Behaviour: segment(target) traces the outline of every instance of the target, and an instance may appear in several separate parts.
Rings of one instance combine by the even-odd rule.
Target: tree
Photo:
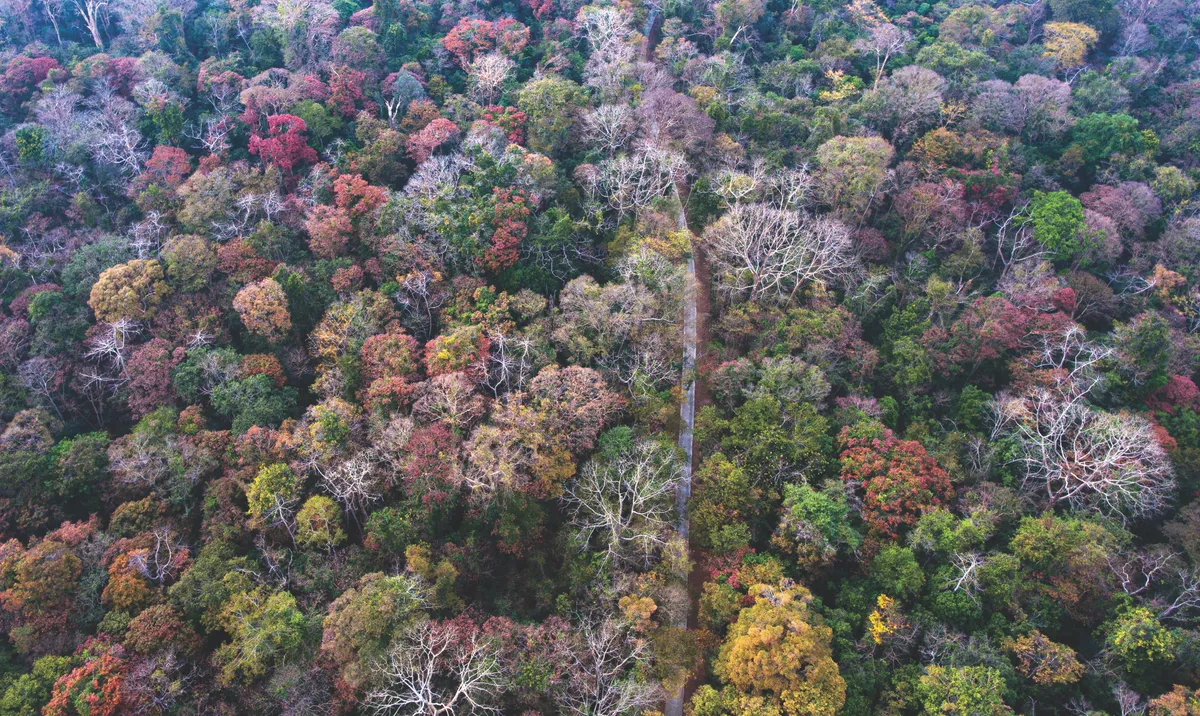
[[[507,56],[518,55],[529,41],[530,30],[516,20],[506,19],[495,22],[473,18],[463,18],[447,34],[442,40],[442,45],[458,62],[464,68],[470,65],[474,59],[495,49]]]
[[[72,0],[78,13],[83,20],[92,37],[95,46],[102,52],[104,51],[104,43],[101,33],[102,23],[107,24],[109,1],[105,0]],[[54,13],[47,8],[47,12],[53,18]]]
[[[320,495],[310,496],[296,515],[297,530],[296,537],[297,544],[302,546],[329,550],[345,541],[346,535],[341,526],[341,515],[339,507],[331,498]]]
[[[74,645],[74,631],[71,627],[72,617],[79,617],[74,601],[86,568],[94,567],[81,557],[91,553],[98,524],[92,521],[74,523],[66,522],[27,549],[22,549],[18,541],[12,539],[0,546],[0,564],[6,576],[0,596],[0,605],[15,623],[9,630],[10,639],[19,652],[69,651]]]
[[[345,66],[361,71],[375,73],[385,62],[384,53],[377,40],[376,34],[367,28],[359,26],[345,28],[334,41],[331,50],[331,59],[338,65]]]
[[[303,119],[290,114],[274,114],[267,117],[268,131],[266,137],[256,133],[250,137],[249,151],[287,174],[292,174],[294,169],[300,165],[317,161],[317,154],[307,143],[304,136],[307,126]]]
[[[1020,451],[1015,460],[1025,468],[1021,488],[1050,506],[1065,505],[1102,514],[1140,518],[1156,514],[1164,508],[1174,490],[1173,469],[1149,422],[1140,417],[1124,413],[1113,414],[1093,408],[1085,399],[1089,391],[1077,382],[1065,382],[1050,388],[1035,388],[1022,397],[1002,397],[999,406],[998,432],[1008,432],[1015,437]]]
[[[916,441],[897,439],[890,430],[875,422],[865,421],[843,428],[838,438],[841,449],[841,479],[863,492],[862,518],[871,529],[895,540],[903,529],[916,524],[922,513],[946,503],[954,495],[948,475],[927,453],[924,447]]]
[[[569,80],[552,77],[547,77],[526,83],[517,97],[517,106],[527,116],[527,136],[530,149],[553,158],[562,154],[573,134],[577,112],[587,104],[580,87]]]
[[[382,480],[376,465],[376,456],[370,451],[361,451],[331,467],[317,464],[317,469],[322,478],[321,485],[351,516],[357,523],[366,518],[368,505],[380,499],[382,495]]]
[[[1169,668],[1178,658],[1181,635],[1161,624],[1150,610],[1144,607],[1131,607],[1123,610],[1106,628],[1106,655],[1122,668],[1127,674],[1136,679],[1152,678],[1160,670]]]
[[[1200,713],[1200,690],[1190,692],[1187,687],[1180,685],[1174,685],[1172,690],[1150,701],[1149,706],[1149,716],[1194,716]]]
[[[1082,235],[1084,223],[1084,211],[1080,201],[1064,191],[1045,192],[1035,191],[1034,197],[1029,206],[1029,213],[1025,223],[1032,227],[1034,239],[1059,260],[1069,261],[1086,248]]]
[[[617,212],[620,219],[650,206],[653,201],[671,192],[675,181],[686,171],[686,161],[682,155],[654,147],[650,147],[600,162],[594,172],[585,170],[586,164],[578,169],[576,174],[590,190],[600,194],[611,209]]]
[[[512,190],[495,187],[493,191],[493,216],[491,220],[493,231],[491,244],[484,254],[481,260],[482,265],[490,271],[498,273],[516,264],[520,258],[521,245],[528,232],[526,221],[532,210],[529,199],[522,190]]]
[[[312,208],[305,223],[305,228],[309,234],[309,247],[316,256],[326,259],[333,259],[346,254],[350,242],[354,234],[354,227],[347,212],[338,206],[317,205]]]
[[[486,404],[484,398],[476,392],[476,382],[470,379],[467,373],[461,372],[440,374],[421,384],[416,393],[416,399],[413,406],[413,415],[425,422],[444,422],[457,431],[466,432],[485,414]]]
[[[138,321],[148,320],[154,316],[162,300],[171,294],[172,290],[166,281],[162,265],[156,260],[136,259],[103,271],[91,289],[88,303],[95,313],[98,320],[115,323],[123,319]]]
[[[838,483],[830,480],[819,491],[806,484],[786,484],[783,488],[784,499],[779,523],[771,542],[790,553],[794,553],[799,564],[803,567],[814,569],[831,564],[843,549],[853,551],[862,543],[862,537],[850,524],[851,510],[844,492]]]
[[[565,713],[581,716],[617,715],[638,712],[660,702],[661,694],[656,684],[648,683],[641,673],[649,656],[647,641],[636,637],[624,622],[611,617],[600,616],[587,619],[575,629],[565,630],[560,638],[566,640],[566,674],[565,683],[557,704]]]
[[[471,63],[468,70],[469,96],[476,101],[485,104],[490,104],[498,98],[515,65],[511,59],[497,53],[490,53],[475,58]]]
[[[621,153],[638,133],[632,108],[622,104],[603,104],[583,114],[584,137],[594,146],[604,152],[607,157],[613,158]]]
[[[832,630],[820,623],[810,609],[812,595],[806,588],[786,580],[776,586],[758,584],[750,587],[749,594],[754,600],[753,606],[743,609],[728,631],[717,658],[715,668],[718,676],[745,697],[763,697],[786,715],[831,716],[839,712],[845,702],[846,685],[832,656],[831,646]]]
[[[1083,664],[1079,662],[1074,651],[1070,647],[1052,641],[1036,629],[1028,633],[1008,642],[1006,647],[1017,658],[1020,671],[1039,685],[1047,686],[1076,683],[1082,677],[1084,670]]]
[[[942,94],[946,87],[946,81],[934,71],[920,66],[911,65],[896,71],[875,90],[875,94],[868,98],[868,106],[879,127],[890,134],[896,143],[906,143],[936,123],[942,109]]]
[[[1099,38],[1098,32],[1086,24],[1070,22],[1051,22],[1044,25],[1046,36],[1044,40],[1045,56],[1053,60],[1062,68],[1069,69],[1082,65],[1087,52],[1095,45]]]
[[[266,588],[260,587],[249,591],[235,593],[222,607],[218,617],[221,627],[230,637],[230,641],[218,648],[213,657],[220,670],[219,682],[229,685],[252,682],[290,657],[295,656],[303,646],[308,625],[306,617],[299,609],[293,595],[286,591],[269,592]]]
[[[409,137],[406,146],[409,157],[418,164],[423,163],[433,155],[437,150],[457,141],[460,135],[460,130],[455,123],[447,119],[438,117],[423,128]]]
[[[180,235],[171,238],[163,247],[161,256],[166,268],[166,274],[176,290],[186,293],[196,292],[206,288],[217,266],[217,255],[211,244],[202,237],[191,235]]]
[[[55,683],[52,696],[41,712],[46,716],[70,716],[86,714],[90,716],[117,716],[129,705],[124,698],[123,687],[128,671],[123,646],[107,644],[95,638],[81,648],[84,663],[63,676]]]
[[[171,383],[171,370],[174,366],[173,348],[168,340],[155,338],[134,350],[126,364],[126,370],[130,377],[127,387],[128,393],[128,402],[132,416],[139,419],[165,404],[171,404],[174,399]]]
[[[379,668],[385,685],[368,693],[366,705],[376,713],[395,714],[411,713],[428,715],[498,713],[495,703],[505,684],[505,665],[500,661],[497,644],[466,616],[447,622],[423,621],[405,630]]]
[[[893,147],[880,137],[849,137],[839,136],[831,139],[820,146],[817,151],[819,169],[817,173],[817,185],[821,199],[836,209],[852,216],[862,217],[869,211],[887,176],[887,169],[893,157]]]
[[[649,563],[657,549],[662,546],[671,523],[680,471],[674,449],[656,442],[642,441],[627,448],[617,455],[589,462],[578,476],[567,485],[563,500],[574,513],[573,521],[585,544],[599,533],[607,559],[617,562],[628,560]]]
[[[1033,605],[1040,600],[1055,605],[1082,622],[1091,623],[1096,621],[1115,588],[1113,569],[1109,564],[1119,549],[1120,536],[1093,521],[1057,517],[1049,513],[1039,517],[1024,517],[1009,544],[1010,553],[1020,560],[1022,583],[1016,587],[1016,599]],[[984,564],[983,572],[988,573],[997,565]],[[1014,594],[1001,599],[1011,600]]]
[[[851,273],[857,264],[848,230],[838,220],[812,217],[798,211],[777,208],[761,204],[737,204],[721,219],[706,230],[704,239],[710,249],[720,283],[726,291],[745,296],[752,302],[768,298],[783,303],[792,301],[801,289],[811,285],[835,282]]]
[[[287,295],[279,284],[272,278],[265,278],[260,281],[248,284],[239,291],[233,301],[233,307],[238,313],[243,323],[250,332],[262,336],[270,341],[277,341],[285,337],[292,327],[291,315],[288,309]]]
[[[55,684],[62,677],[71,671],[71,658],[63,656],[44,656],[34,661],[30,672],[19,676],[0,694],[0,710],[7,716],[39,716],[51,698]]]
[[[1078,149],[1080,158],[1086,167],[1094,167],[1102,162],[1111,160],[1115,155],[1135,156],[1148,148],[1147,135],[1139,129],[1139,120],[1126,114],[1091,113],[1079,119],[1073,128],[1071,149]]]
[[[286,464],[277,463],[263,466],[258,472],[246,491],[250,516],[266,525],[282,525],[291,532],[290,524],[293,512],[301,494],[302,482]]]
[[[373,679],[372,667],[386,658],[395,638],[405,633],[424,617],[421,608],[425,604],[424,588],[413,576],[406,574],[388,576],[381,573],[370,573],[362,577],[355,586],[349,587],[330,604],[328,615],[324,618],[321,650],[341,666],[343,676],[351,686],[357,688]]]
[[[873,89],[877,89],[888,61],[892,55],[902,53],[906,45],[913,38],[910,33],[890,23],[883,23],[869,29],[867,36],[856,41],[856,46],[859,50],[873,54],[875,59],[875,77]]]
[[[1003,702],[1004,679],[996,668],[982,666],[948,667],[930,665],[919,681],[918,690],[924,714],[961,714],[965,716],[996,716],[1012,712]]]

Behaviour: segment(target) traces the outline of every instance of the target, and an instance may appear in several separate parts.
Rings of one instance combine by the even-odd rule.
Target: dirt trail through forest
[[[685,455],[685,464],[677,494],[678,530],[689,542],[689,556],[691,555],[688,507],[692,486],[692,478],[697,461],[693,448],[693,435],[696,410],[708,401],[708,394],[701,376],[705,374],[705,362],[699,348],[708,337],[709,295],[708,264],[687,222],[686,209],[687,187],[680,187],[677,182],[675,190],[679,206],[678,222],[680,231],[687,232],[691,251],[687,263],[686,280],[688,287],[683,316],[682,334],[683,354],[681,384],[685,391],[681,407],[681,421],[678,442]],[[688,585],[689,604],[686,613],[677,616],[676,626],[690,629],[695,627],[696,600],[701,580],[698,571],[693,568]],[[697,679],[694,674],[687,684],[676,693],[668,696],[665,706],[665,716],[682,716],[684,703],[696,685]]]

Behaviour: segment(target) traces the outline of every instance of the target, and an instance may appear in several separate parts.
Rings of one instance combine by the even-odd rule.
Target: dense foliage
[[[1200,715],[1200,6],[1192,0],[663,0],[251,0],[0,0],[0,631],[0,714],[522,714],[748,716],[1075,714]]]

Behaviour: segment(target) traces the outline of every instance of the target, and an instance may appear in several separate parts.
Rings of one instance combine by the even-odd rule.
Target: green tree
[[[302,546],[320,549],[331,549],[345,541],[346,535],[342,527],[342,519],[341,510],[331,498],[323,495],[314,495],[307,499],[297,515],[297,525],[296,542]]]
[[[298,392],[290,386],[277,387],[273,377],[265,374],[256,374],[245,379],[227,382],[215,387],[212,391],[211,399],[213,408],[219,413],[231,419],[233,432],[240,434],[255,426],[270,427],[276,426],[295,412]]]
[[[930,665],[919,681],[918,693],[924,714],[931,716],[949,714],[964,716],[996,716],[1012,712],[1003,702],[1005,683],[999,670],[982,666],[950,667]]]
[[[215,652],[214,660],[220,667],[220,681],[227,685],[250,682],[268,673],[269,669],[300,653],[308,628],[308,621],[297,606],[294,596],[288,591],[269,592],[261,587],[250,591],[234,594],[220,611],[219,620],[222,629],[232,638]]]
[[[561,157],[566,153],[572,139],[577,114],[587,103],[586,97],[579,86],[572,81],[556,77],[547,77],[527,83],[517,95],[517,107],[526,114],[528,147],[532,150],[553,157]]]
[[[1026,222],[1032,229],[1034,239],[1054,255],[1057,260],[1068,261],[1088,248],[1082,229],[1084,225],[1084,212],[1081,202],[1065,191],[1042,192],[1035,191]]]
[[[72,660],[68,657],[51,655],[42,657],[34,662],[31,672],[21,675],[5,689],[0,698],[0,716],[41,716],[43,708],[50,699],[54,683],[71,670]]]
[[[1072,147],[1077,149],[1085,166],[1092,168],[1116,155],[1134,156],[1148,149],[1147,137],[1139,128],[1138,120],[1126,114],[1112,114],[1094,113],[1083,117],[1074,125],[1072,137]]]
[[[371,666],[376,660],[386,657],[389,648],[399,634],[418,620],[425,618],[421,608],[424,598],[424,588],[416,579],[407,574],[388,576],[381,573],[371,573],[362,577],[356,585],[347,589],[331,603],[323,624],[322,652],[331,658],[340,666],[342,675],[351,686],[358,688],[371,678]]]
[[[1142,607],[1132,607],[1126,609],[1105,627],[1105,644],[1108,655],[1131,677],[1141,683],[1155,679],[1165,674],[1176,661],[1182,639],[1177,632],[1164,626],[1149,609]]]
[[[45,158],[45,146],[48,138],[48,134],[45,128],[36,124],[21,126],[15,133],[15,139],[18,152],[18,158],[23,164],[34,165],[41,164]]]
[[[867,213],[877,198],[887,176],[887,169],[893,157],[893,147],[885,140],[879,137],[849,137],[839,136],[831,139],[820,146],[817,151],[818,170],[816,175],[819,194],[824,201],[835,209],[852,216],[861,218]]]
[[[301,494],[303,483],[290,467],[282,463],[273,463],[260,468],[253,481],[246,489],[246,495],[249,507],[248,513],[256,520],[262,523],[275,524],[289,519]]]

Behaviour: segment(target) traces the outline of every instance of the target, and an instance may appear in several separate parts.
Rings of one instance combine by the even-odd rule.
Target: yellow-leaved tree
[[[1054,59],[1062,68],[1070,68],[1082,65],[1087,52],[1095,45],[1099,37],[1097,31],[1086,24],[1066,22],[1054,22],[1045,24],[1044,56]]]
[[[832,716],[840,711],[845,702],[845,683],[832,656],[831,644],[832,630],[821,623],[816,615],[810,612],[811,591],[785,578],[777,586],[758,584],[749,589],[756,602],[744,610],[730,627],[715,664],[717,675],[729,685],[719,696],[725,711],[741,715],[760,712],[764,708],[790,716]]]

